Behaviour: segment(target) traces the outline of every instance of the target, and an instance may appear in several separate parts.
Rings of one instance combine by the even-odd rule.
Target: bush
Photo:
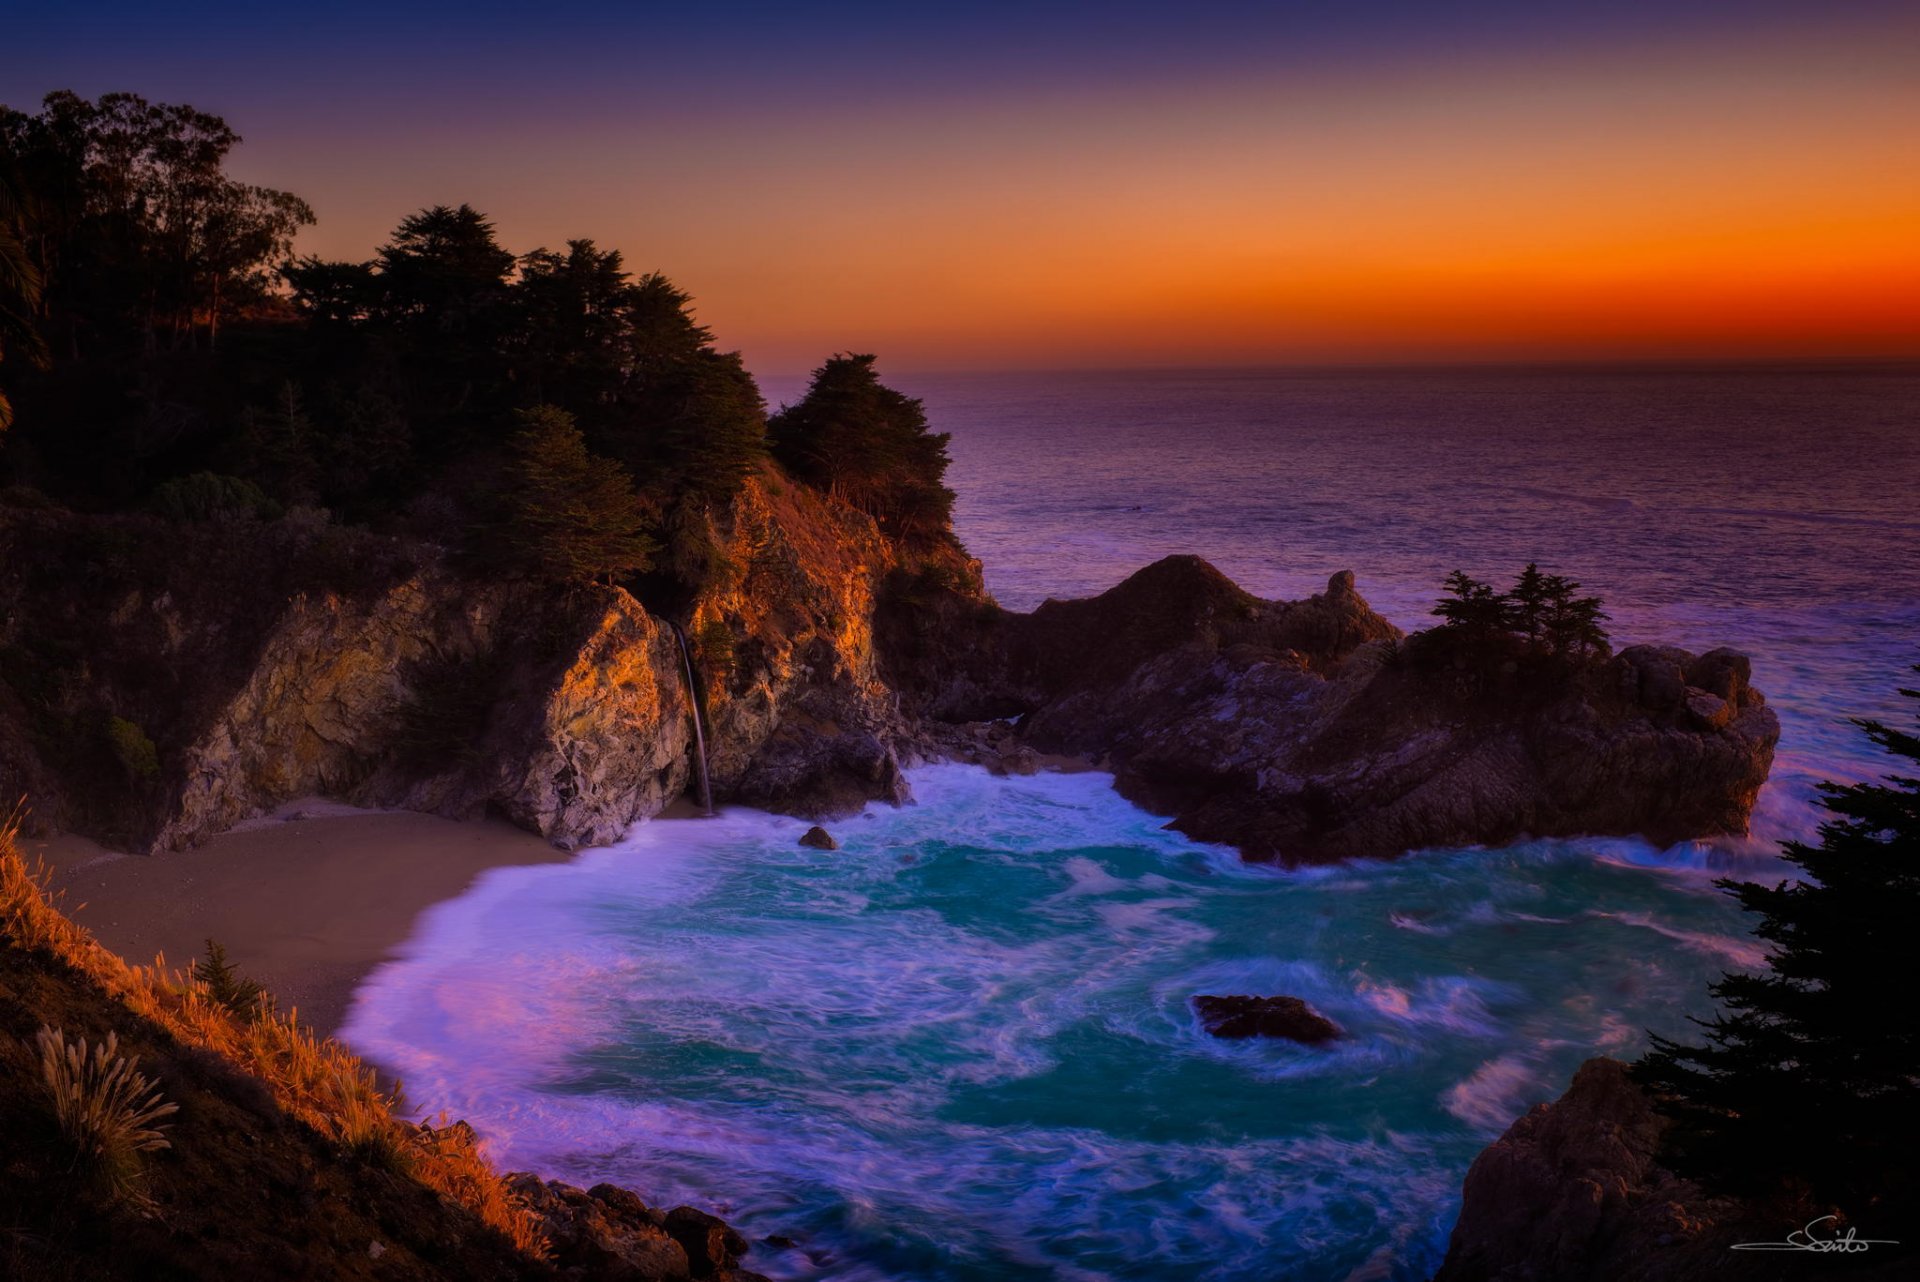
[[[107,736],[116,756],[129,775],[138,780],[146,781],[156,777],[160,770],[157,747],[137,723],[118,717],[111,717],[107,727]]]
[[[204,471],[167,481],[156,488],[149,499],[149,507],[158,515],[173,521],[204,521],[220,519],[276,519],[282,510],[258,486],[241,478]]]
[[[723,680],[732,674],[735,666],[735,639],[732,628],[722,618],[711,618],[700,626],[695,636],[693,647],[695,660],[700,669],[707,674],[710,681]]]
[[[69,1043],[62,1032],[43,1025],[37,1034],[42,1078],[62,1133],[74,1147],[76,1168],[101,1180],[113,1197],[139,1200],[143,1195],[141,1154],[170,1147],[159,1120],[177,1112],[177,1105],[164,1101],[153,1083],[137,1072],[137,1059],[119,1057],[115,1033],[91,1048],[84,1039]]]

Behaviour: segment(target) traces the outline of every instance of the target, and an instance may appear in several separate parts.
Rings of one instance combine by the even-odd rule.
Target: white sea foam
[[[1612,863],[1580,844],[1446,855],[1300,874],[1246,866],[1224,850],[1192,844],[1121,800],[1098,773],[997,780],[971,766],[912,771],[916,804],[837,823],[839,852],[798,847],[801,822],[732,809],[713,821],[656,821],[566,864],[496,871],[424,917],[413,941],[359,992],[345,1036],[400,1077],[422,1114],[446,1110],[475,1122],[504,1162],[583,1182],[625,1181],[656,1202],[694,1201],[735,1217],[750,1234],[788,1233],[810,1250],[755,1254],[754,1267],[780,1277],[927,1279],[1141,1276],[1142,1267],[1240,1280],[1288,1276],[1425,1276],[1442,1249],[1459,1177],[1478,1146],[1525,1101],[1554,1093],[1581,1058],[1702,1000],[1738,913],[1722,898]],[[1325,1047],[1212,1038],[1196,1021],[1190,998],[1201,992],[1298,995],[1346,1031]],[[1567,1001],[1600,983],[1623,988],[1603,1005]],[[1622,951],[1622,930],[1665,942]]]

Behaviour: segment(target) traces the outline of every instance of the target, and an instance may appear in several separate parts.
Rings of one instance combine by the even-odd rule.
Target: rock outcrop
[[[507,1185],[540,1217],[549,1244],[551,1260],[561,1278],[586,1282],[688,1282],[696,1279],[714,1282],[766,1282],[760,1275],[738,1266],[750,1248],[744,1238],[719,1218],[683,1205],[667,1212],[649,1207],[630,1190],[604,1183],[587,1190],[524,1172],[506,1176]]]
[[[1890,1280],[1913,1276],[1914,1250],[1882,1247],[1841,1260],[1813,1253],[1733,1251],[1735,1242],[1778,1242],[1831,1209],[1798,1204],[1761,1206],[1711,1195],[1661,1165],[1658,1156],[1666,1124],[1620,1062],[1599,1057],[1583,1065],[1560,1100],[1532,1108],[1476,1159],[1465,1178],[1462,1209],[1436,1282],[1672,1282],[1696,1278],[1760,1279],[1804,1278],[1819,1269],[1843,1268],[1847,1276]],[[1817,1227],[1816,1237],[1833,1240],[1846,1232],[1830,1221]],[[1858,1229],[1861,1237],[1896,1237],[1868,1225]]]
[[[1779,735],[1777,719],[1750,683],[1746,658],[1725,649],[1700,656],[1653,646],[1560,663],[1498,645],[1462,653],[1455,638],[1438,630],[1407,639],[1366,605],[1349,572],[1334,575],[1325,593],[1294,604],[1254,599],[1198,558],[1173,557],[1146,568],[1099,598],[1045,604],[1028,616],[955,608],[937,623],[938,639],[909,634],[904,649],[922,666],[901,679],[927,716],[1019,716],[1021,742],[1040,751],[1095,757],[1114,772],[1120,791],[1197,839],[1231,844],[1251,858],[1300,863],[1397,854],[1416,848],[1504,842],[1525,835],[1638,834],[1660,843],[1744,831]]]
[[[1340,1029],[1300,998],[1288,996],[1204,995],[1194,996],[1192,1003],[1203,1027],[1214,1036],[1227,1039],[1279,1038],[1317,1046],[1342,1036]]]

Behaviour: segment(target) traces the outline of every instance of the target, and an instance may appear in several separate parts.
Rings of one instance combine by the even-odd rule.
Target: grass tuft
[[[62,1133],[74,1148],[76,1169],[100,1179],[113,1199],[145,1202],[142,1154],[170,1147],[160,1120],[177,1112],[177,1105],[163,1099],[154,1083],[138,1072],[138,1060],[118,1055],[117,1035],[110,1031],[104,1040],[90,1047],[84,1039],[67,1040],[63,1032],[43,1025],[37,1034],[41,1075]]]

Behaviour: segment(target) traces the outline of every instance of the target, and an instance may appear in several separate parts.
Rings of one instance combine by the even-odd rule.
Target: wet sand
[[[458,822],[422,814],[359,811],[324,801],[304,801],[223,834],[196,850],[149,857],[113,853],[81,837],[25,838],[21,843],[30,863],[37,857],[49,866],[62,909],[129,961],[144,963],[163,953],[170,966],[183,967],[213,938],[225,946],[230,961],[320,1031],[338,1030],[357,984],[408,938],[421,911],[462,893],[479,874],[494,867],[555,862],[571,858],[534,835],[497,821]]]

